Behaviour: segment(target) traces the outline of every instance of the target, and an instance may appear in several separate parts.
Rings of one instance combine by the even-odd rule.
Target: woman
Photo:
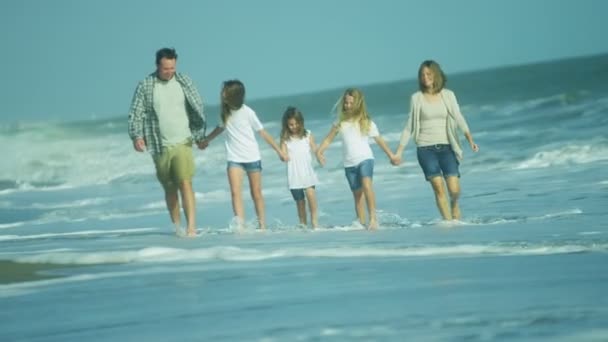
[[[411,96],[409,117],[400,139],[400,144],[396,152],[399,161],[411,136],[417,145],[417,157],[426,179],[431,184],[439,212],[444,220],[460,220],[461,214],[458,202],[460,191],[459,176],[459,164],[462,159],[462,150],[457,134],[459,129],[463,132],[472,150],[476,152],[480,149],[475,143],[464,118],[461,113],[454,93],[445,88],[446,78],[438,63],[429,59],[420,65],[418,76],[420,90]],[[450,197],[449,205],[445,190],[446,186]]]

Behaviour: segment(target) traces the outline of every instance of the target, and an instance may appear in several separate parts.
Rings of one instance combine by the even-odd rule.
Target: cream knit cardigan
[[[469,132],[469,128],[461,112],[454,93],[450,90],[446,89],[442,89],[440,93],[442,100],[446,107],[448,112],[448,116],[446,126],[448,140],[459,161],[463,159],[463,152],[458,135],[457,127],[464,133]],[[423,98],[423,93],[420,90],[411,96],[409,117],[400,139],[400,143],[404,150],[409,141],[410,137],[417,143],[420,127],[420,116]]]

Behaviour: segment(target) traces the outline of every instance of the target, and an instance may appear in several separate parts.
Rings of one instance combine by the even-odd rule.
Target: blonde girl
[[[365,202],[369,216],[368,229],[378,229],[376,214],[376,208],[375,195],[372,184],[374,161],[373,153],[369,143],[369,138],[373,138],[380,147],[394,164],[397,160],[379,133],[377,126],[371,119],[366,107],[364,96],[360,90],[351,87],[345,91],[338,104],[338,120],[333,123],[330,131],[319,147],[316,154],[320,164],[325,165],[324,152],[337,134],[341,132],[342,142],[343,163],[345,170],[345,175],[353,195],[356,213],[358,220],[362,225],[366,224],[364,209]]]

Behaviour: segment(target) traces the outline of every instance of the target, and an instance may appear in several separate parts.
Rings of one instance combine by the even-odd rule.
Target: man
[[[181,197],[182,205],[187,222],[187,237],[196,237],[195,208],[195,200],[192,184],[195,169],[192,148],[193,143],[203,139],[206,126],[202,100],[192,81],[188,76],[176,72],[177,53],[174,49],[162,48],[156,52],[156,70],[139,83],[135,91],[129,114],[128,129],[135,151],[142,152],[147,149],[151,153],[156,169],[157,178],[164,189],[166,204],[177,234],[181,235],[180,211],[178,193]]]

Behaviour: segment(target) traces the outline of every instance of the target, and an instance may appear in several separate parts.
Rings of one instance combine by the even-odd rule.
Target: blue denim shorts
[[[248,173],[253,172],[261,172],[262,169],[261,160],[257,160],[259,161],[251,162],[238,162],[228,161],[227,164],[227,169],[234,168],[232,167],[237,167],[241,168]]]
[[[449,144],[439,144],[435,145],[427,146],[417,148],[417,153],[418,161],[423,171],[427,181],[435,177],[441,176],[446,177],[453,176],[460,177],[459,168],[459,163],[454,152]]]
[[[355,191],[360,189],[362,185],[362,178],[366,177],[373,178],[374,159],[368,159],[363,161],[357,165],[352,167],[345,167],[345,175],[349,184],[351,191]]]
[[[302,188],[300,189],[290,189],[290,191],[294,200],[297,201],[301,201],[305,199],[305,192],[307,188]],[[315,189],[315,185],[310,188]]]

